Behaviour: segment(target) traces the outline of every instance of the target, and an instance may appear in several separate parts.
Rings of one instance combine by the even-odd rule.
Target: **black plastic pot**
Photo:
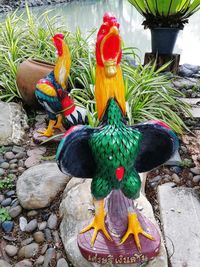
[[[152,53],[165,54],[172,54],[178,34],[178,33],[180,29],[176,28],[153,28],[155,29],[151,29],[151,35],[152,49]]]

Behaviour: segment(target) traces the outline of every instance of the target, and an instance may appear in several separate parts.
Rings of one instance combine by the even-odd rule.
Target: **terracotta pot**
[[[55,65],[50,63],[32,59],[28,59],[20,64],[20,65],[17,72],[16,82],[23,100],[27,104],[31,106],[36,105],[38,104],[35,95],[35,88],[36,84],[40,79],[45,77],[47,75],[54,69]]]

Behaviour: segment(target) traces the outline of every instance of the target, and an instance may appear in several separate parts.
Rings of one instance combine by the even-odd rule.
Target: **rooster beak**
[[[113,26],[110,30],[109,34],[115,35],[119,35],[119,31],[117,27],[115,26]]]

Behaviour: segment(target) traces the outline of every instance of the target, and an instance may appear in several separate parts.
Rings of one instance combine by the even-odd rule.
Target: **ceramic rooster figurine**
[[[58,58],[54,70],[43,79],[39,80],[36,86],[35,94],[39,102],[45,109],[48,114],[49,120],[48,128],[44,131],[40,131],[41,135],[48,137],[52,136],[54,133],[54,129],[59,129],[63,132],[63,125],[62,123],[63,117],[60,112],[62,112],[66,121],[69,125],[84,124],[86,119],[86,110],[82,108],[76,106],[66,90],[67,86],[67,82],[70,70],[71,62],[70,54],[69,49],[67,45],[64,40],[64,35],[59,33],[55,35],[52,39],[57,51]]]
[[[105,245],[100,254],[101,256],[105,251],[107,246],[114,247],[114,251],[123,247],[128,240],[132,241],[131,246],[135,246],[137,251],[141,252],[143,248],[139,239],[147,240],[151,243],[155,239],[155,235],[149,232],[147,227],[143,230],[143,225],[140,221],[140,216],[133,205],[126,210],[125,216],[127,220],[125,227],[125,231],[121,236],[117,245],[115,238],[105,223],[106,217],[111,216],[108,211],[106,214],[104,200],[112,191],[119,192],[127,199],[137,199],[140,193],[141,181],[138,172],[145,172],[153,168],[162,164],[171,157],[178,145],[176,135],[163,123],[159,121],[152,121],[132,126],[128,126],[125,118],[126,114],[126,110],[124,86],[120,62],[122,54],[121,45],[121,39],[119,33],[119,25],[115,17],[106,12],[103,19],[103,23],[97,35],[96,50],[96,83],[95,90],[97,110],[100,121],[99,127],[94,129],[87,126],[80,126],[72,127],[65,135],[58,148],[57,155],[58,164],[62,172],[81,178],[92,177],[91,192],[94,199],[95,215],[91,223],[86,228],[81,231],[81,236],[89,232],[91,237],[90,247],[95,246],[95,251],[91,252],[98,253],[97,244],[97,240],[100,235],[102,245],[105,240]],[[108,254],[111,254],[112,249],[108,250]],[[113,208],[118,202],[113,202]],[[114,221],[118,221],[117,216]]]

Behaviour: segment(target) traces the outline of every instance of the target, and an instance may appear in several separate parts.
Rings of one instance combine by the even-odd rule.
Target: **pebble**
[[[47,223],[48,222],[44,221],[40,223],[38,223],[38,229],[41,231],[45,229],[47,225]]]
[[[36,148],[35,148],[31,150],[29,150],[27,151],[27,155],[30,157],[34,156],[38,155],[36,156],[43,155],[46,151],[46,147],[42,146],[44,147],[41,146]]]
[[[45,254],[46,251],[48,247],[48,244],[46,244],[42,247],[41,252],[42,255]]]
[[[190,170],[192,173],[196,175],[200,175],[200,169],[199,169],[195,167],[196,168],[190,168]]]
[[[33,266],[31,261],[27,260],[23,260],[19,262],[14,266],[17,267],[32,267]]]
[[[40,231],[36,232],[35,232],[33,236],[35,241],[38,243],[43,243],[45,240],[44,233]]]
[[[14,222],[10,221],[4,221],[1,225],[3,230],[5,233],[9,233],[13,230],[14,224]]]
[[[46,228],[45,230],[44,228],[44,231],[47,242],[52,242],[52,237],[50,229]]]
[[[17,255],[18,249],[16,246],[12,245],[6,245],[5,250],[8,256],[12,257],[16,255]]]
[[[15,207],[12,207],[9,209],[9,213],[12,218],[14,218],[20,215],[22,211],[22,207],[19,205]]]
[[[19,160],[18,163],[18,167],[23,167],[24,165],[24,161],[23,160]]]
[[[11,196],[15,195],[15,191],[13,190],[11,190],[9,191],[4,194],[8,197],[12,197]]]
[[[38,215],[38,211],[34,210],[32,210],[27,213],[27,217],[33,217]]]
[[[169,169],[176,174],[178,174],[182,172],[182,168],[178,166],[174,166]]]
[[[64,258],[62,258],[58,260],[56,267],[69,267],[68,263],[67,262]]]
[[[38,265],[42,265],[44,262],[44,256],[40,255],[39,258],[36,259],[35,263],[36,267]]]
[[[12,267],[9,263],[4,260],[0,259],[0,266],[3,267]]]
[[[0,194],[0,205],[1,203],[5,198],[6,197],[2,194]]]
[[[26,232],[30,232],[29,233],[34,231],[37,227],[37,221],[38,220],[34,219],[30,221],[27,225],[25,229]]]
[[[36,158],[32,156],[32,157],[27,158],[25,162],[26,163],[24,163],[26,168],[30,168],[38,164],[39,164],[40,160],[41,159]]]
[[[21,159],[26,157],[26,153],[24,152],[20,152],[16,155],[15,156],[16,159]]]
[[[13,146],[12,151],[13,153],[17,154],[21,152],[24,152],[25,150],[25,148],[20,146]]]
[[[23,258],[27,258],[25,259],[31,258],[37,255],[37,254],[39,250],[39,245],[36,243],[31,243],[31,244],[24,246],[20,249],[18,253],[18,257]]]
[[[53,234],[53,236],[55,244],[56,247],[60,247],[61,242],[58,232],[59,231],[55,231],[51,234]]]
[[[0,168],[0,177],[4,175],[5,174],[5,170],[2,168]]]
[[[4,239],[10,242],[15,242],[17,239],[8,235],[2,237],[4,238]]]
[[[4,154],[4,158],[8,160],[10,160],[14,159],[15,156],[13,152],[7,152]]]
[[[26,239],[21,242],[21,246],[25,246],[30,244],[34,239],[31,237]]]
[[[10,164],[10,169],[13,170],[17,168],[19,166],[17,164],[13,163],[14,164]]]
[[[9,163],[8,162],[4,162],[2,163],[1,164],[1,168],[5,169],[9,169]]]
[[[51,229],[56,229],[58,221],[58,219],[56,215],[57,214],[51,214],[49,218],[48,217],[47,226]]]
[[[186,154],[187,152],[187,148],[185,146],[181,145],[180,148],[183,152],[184,153]]]
[[[175,172],[173,175],[172,173],[172,178],[175,183],[180,183],[181,179],[179,177]]]
[[[15,199],[11,202],[11,206],[14,207],[18,206],[19,204],[19,200],[17,198]]]
[[[199,183],[200,181],[200,175],[197,175],[193,177],[193,182],[195,183]]]
[[[55,248],[49,248],[46,252],[45,254],[43,267],[48,267],[50,265],[51,267],[51,262],[56,259],[56,252]]]
[[[4,161],[5,163],[5,160],[0,154],[0,163],[1,165]]]
[[[1,204],[4,208],[5,207],[9,206],[11,204],[12,200],[11,198],[7,198],[5,199],[1,202]]]
[[[25,231],[26,227],[28,223],[26,218],[24,217],[20,217],[19,220],[19,226],[21,230],[21,231]]]
[[[23,173],[25,170],[26,169],[22,167],[18,167],[18,171],[21,173]]]
[[[9,161],[9,164],[12,164],[17,162],[17,159],[13,159]]]

